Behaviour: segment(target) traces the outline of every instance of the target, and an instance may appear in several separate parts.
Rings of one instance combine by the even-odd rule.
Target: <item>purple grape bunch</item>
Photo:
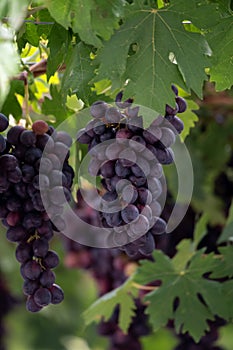
[[[27,310],[33,312],[39,311],[50,303],[57,304],[63,300],[64,294],[61,288],[55,282],[55,273],[51,270],[59,264],[59,258],[55,251],[49,249],[49,242],[54,235],[54,231],[58,231],[57,226],[65,225],[62,220],[63,206],[64,205],[62,193],[67,200],[71,200],[71,190],[74,174],[72,167],[68,164],[69,150],[73,140],[66,132],[56,131],[44,121],[38,120],[32,124],[32,131],[18,125],[10,128],[5,139],[6,146],[2,151],[0,158],[1,175],[0,180],[0,218],[7,229],[6,236],[9,241],[17,243],[16,258],[21,265],[20,271],[24,280],[23,291],[27,297],[26,306]],[[9,125],[5,122],[6,118],[0,114],[0,131]],[[51,216],[46,212],[44,202],[50,209]]]
[[[166,222],[160,217],[162,211],[160,199],[163,195],[163,170],[162,166],[174,162],[174,156],[171,146],[175,142],[177,134],[182,132],[184,127],[183,122],[175,114],[184,112],[186,108],[186,103],[184,99],[178,96],[178,92],[175,86],[171,86],[175,96],[175,108],[166,104],[165,116],[158,116],[147,128],[143,128],[143,118],[139,113],[139,107],[132,106],[133,100],[129,99],[122,103],[122,91],[116,96],[115,106],[110,105],[103,101],[97,101],[90,107],[90,112],[93,119],[88,123],[86,127],[78,132],[77,141],[88,146],[88,150],[91,157],[88,169],[91,176],[101,176],[102,192],[102,207],[99,213],[102,226],[112,230],[111,245],[120,246],[131,258],[138,255],[149,256],[155,248],[155,241],[154,236],[162,234],[166,231]]]

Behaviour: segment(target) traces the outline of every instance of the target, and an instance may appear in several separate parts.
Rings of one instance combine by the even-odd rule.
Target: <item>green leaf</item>
[[[233,48],[233,14],[227,18],[223,18],[221,22],[216,26],[213,29],[207,36],[208,41],[213,51],[213,55],[211,59],[212,63],[212,67],[210,69],[210,76],[211,80],[216,82],[216,89],[219,90],[230,89],[233,84]]]
[[[189,99],[186,99],[187,105],[187,110],[183,113],[179,114],[179,118],[183,121],[184,125],[184,129],[181,134],[180,136],[183,141],[185,141],[186,137],[189,135],[191,130],[190,129],[194,127],[196,122],[198,121],[198,117],[196,113],[194,113],[194,111],[199,109],[199,106],[193,101]]]
[[[206,235],[207,231],[208,216],[205,212],[205,214],[203,214],[196,224],[195,226],[194,237],[193,239],[195,247],[197,248],[198,244],[201,242],[202,238]]]
[[[213,320],[215,315],[218,314],[225,318],[229,317],[228,308],[224,298],[221,283],[209,280],[202,276],[215,270],[216,264],[220,264],[219,260],[215,259],[213,254],[203,256],[203,251],[199,251],[194,254],[190,254],[190,261],[188,255],[183,260],[189,260],[189,264],[185,263],[179,258],[170,259],[160,251],[154,251],[153,256],[155,262],[143,260],[134,278],[135,282],[145,284],[158,280],[162,281],[160,286],[150,293],[146,295],[145,299],[149,304],[147,311],[154,330],[158,330],[161,327],[166,325],[169,319],[174,319],[176,331],[185,333],[187,330],[197,343],[208,328],[207,320]],[[179,254],[189,247],[187,240],[181,247]],[[199,295],[202,295],[204,303],[200,300]],[[176,308],[173,307],[176,301]]]
[[[64,29],[65,28],[60,25],[56,23],[52,26],[48,39],[48,47],[50,48],[50,52],[47,63],[47,78],[49,81],[49,79],[64,62],[67,54],[70,41],[70,36],[68,31]]]
[[[45,97],[45,99],[42,106],[42,113],[48,116],[51,115],[55,117],[56,121],[55,125],[57,126],[65,120],[69,115],[67,108],[63,105],[61,95],[56,85],[52,85],[51,84],[50,89],[51,98]]]
[[[82,41],[83,41],[96,47],[100,47],[102,43],[99,37],[108,40],[112,34],[114,29],[118,28],[119,24],[118,23],[123,13],[123,6],[125,2],[124,0],[104,0],[100,1],[88,0],[47,0],[47,5],[50,12],[56,21],[67,29],[70,27],[73,29],[74,33],[78,33]]]
[[[10,86],[10,90],[4,103],[2,109],[2,113],[3,113],[8,116],[11,114],[17,122],[22,116],[22,109],[17,99],[16,94],[21,94],[19,95],[24,96],[24,85],[23,81],[16,80],[12,80]]]
[[[33,23],[26,23],[25,38],[28,42],[30,44],[33,46],[37,47],[39,45],[40,37],[40,36],[37,31],[37,25],[36,25]],[[35,19],[31,17],[29,18],[27,18],[31,21],[35,21]]]
[[[219,259],[219,263],[216,267],[214,271],[211,275],[211,278],[216,278],[233,277],[233,246],[229,245],[230,246],[218,248],[221,254],[221,257],[217,256],[217,259]]]
[[[228,218],[225,226],[218,240],[218,243],[222,243],[233,239],[233,202],[232,200],[231,206],[229,212]]]
[[[66,63],[66,69],[61,83],[62,95],[66,98],[67,93],[72,94],[77,94],[78,98],[81,98],[87,105],[92,94],[92,92],[89,83],[94,73],[94,69],[93,62],[90,57],[91,51],[90,47],[80,42],[71,49],[69,56]]]
[[[206,41],[202,35],[198,33],[187,32],[181,22],[186,19],[188,14],[179,9],[187,2],[184,0],[179,0],[164,8],[155,10],[145,6],[144,8],[133,5],[128,5],[128,11],[125,22],[100,51],[98,59],[100,63],[97,79],[101,80],[109,77],[112,81],[112,90],[121,87],[128,81],[128,83],[125,88],[126,97],[131,96],[135,98],[135,102],[157,110],[158,112],[163,113],[165,104],[169,104],[174,105],[174,96],[170,88],[172,82],[188,90],[193,89],[200,97],[202,94],[202,86],[203,82],[207,77],[204,70],[208,65],[207,55],[211,53]],[[192,0],[187,3],[194,6],[196,1]],[[196,17],[199,13],[198,6],[195,10]]]
[[[13,76],[18,72],[18,56],[15,47],[13,43],[13,35],[11,31],[7,28],[0,24],[0,52],[5,54],[0,54],[0,109],[9,91],[10,86],[9,83],[9,79]]]
[[[123,285],[112,291],[106,294],[99,299],[86,310],[83,315],[84,316],[85,324],[88,325],[93,322],[100,322],[102,319],[106,321],[110,319],[115,308],[118,304],[120,306],[119,317],[119,327],[126,333],[131,322],[132,317],[135,315],[134,308],[135,310],[135,304],[133,298],[137,296],[138,291],[132,287],[132,278],[129,278]]]

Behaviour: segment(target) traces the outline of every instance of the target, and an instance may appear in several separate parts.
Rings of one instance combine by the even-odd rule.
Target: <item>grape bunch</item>
[[[174,155],[171,146],[175,141],[177,133],[183,131],[183,122],[175,115],[186,110],[186,103],[184,99],[178,96],[176,86],[171,86],[175,94],[176,103],[174,108],[166,104],[165,116],[158,116],[147,129],[143,129],[143,117],[139,115],[139,106],[133,107],[131,99],[122,102],[122,91],[116,96],[116,106],[112,106],[103,101],[97,101],[91,107],[90,112],[93,118],[84,129],[80,130],[77,136],[78,142],[88,145],[89,153],[91,157],[88,170],[91,176],[101,176],[102,189],[106,192],[102,195],[102,206],[99,213],[103,227],[111,229],[111,239],[110,246],[120,246],[131,258],[138,255],[149,256],[155,248],[155,236],[164,233],[166,229],[166,222],[160,217],[162,209],[161,204],[164,194],[163,165],[170,164],[174,161]]]
[[[68,162],[69,154],[69,148],[72,143],[71,137],[66,133],[61,131],[57,132],[44,121],[38,120],[32,124],[32,131],[18,125],[11,128],[7,133],[5,153],[0,158],[0,165],[3,170],[0,182],[0,218],[7,229],[6,237],[9,241],[17,243],[16,258],[21,265],[20,271],[24,280],[23,291],[27,297],[26,308],[32,312],[36,312],[51,303],[56,304],[61,302],[64,297],[62,289],[55,282],[55,273],[51,270],[58,265],[59,259],[56,253],[49,249],[49,242],[53,236],[53,232],[65,227],[62,217],[64,202],[71,199],[71,188],[74,175],[73,170]]]

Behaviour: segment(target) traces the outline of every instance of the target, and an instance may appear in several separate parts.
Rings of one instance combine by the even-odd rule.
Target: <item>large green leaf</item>
[[[64,99],[68,92],[70,94],[77,94],[78,98],[80,98],[87,104],[88,104],[90,97],[92,93],[89,83],[94,74],[94,69],[93,62],[90,57],[91,51],[90,47],[81,42],[71,48],[68,59],[67,58],[66,69],[62,81],[62,92]]]
[[[198,15],[201,11],[194,0],[188,1],[189,7],[186,0],[179,0],[171,2],[170,6],[156,10],[149,7],[142,7],[134,5],[129,5],[125,22],[100,51],[98,59],[100,63],[98,75],[96,79],[101,79],[108,78],[112,80],[113,89],[124,85],[127,80],[129,82],[125,88],[125,94],[135,97],[135,102],[157,110],[162,113],[164,112],[164,107],[166,103],[174,105],[174,97],[170,87],[171,83],[176,83],[187,90],[193,89],[200,97],[202,94],[202,86],[203,82],[207,77],[204,70],[209,64],[207,57],[211,52],[205,39],[201,34],[186,31],[182,23],[182,21]],[[195,7],[195,11],[189,11]],[[187,10],[185,13],[184,6]]]
[[[216,89],[219,90],[229,89],[233,84],[233,14],[230,17],[222,19],[221,23],[214,27],[213,29],[207,36],[208,41],[213,51],[212,63],[212,67],[210,69],[210,74],[211,80],[216,82]]]
[[[229,312],[228,305],[224,298],[222,284],[218,282],[206,279],[204,275],[215,270],[216,266],[221,265],[223,261],[214,258],[214,254],[204,255],[202,250],[192,254],[192,246],[190,241],[190,248],[188,248],[188,241],[181,245],[177,254],[173,259],[170,259],[160,251],[155,251],[153,254],[154,262],[143,260],[134,278],[137,283],[146,284],[157,280],[161,280],[161,286],[154,289],[155,290],[146,295],[145,299],[149,304],[147,311],[154,329],[157,330],[161,327],[166,325],[169,319],[174,319],[176,331],[184,333],[187,332],[198,342],[208,328],[207,320],[213,320],[216,314],[227,319],[233,316]],[[204,302],[198,297],[201,295]]]
[[[232,200],[231,206],[229,212],[228,218],[220,237],[219,236],[218,243],[220,243],[225,242],[229,240],[233,241],[233,202]]]
[[[99,36],[105,39],[109,39],[114,29],[118,28],[119,24],[118,23],[123,12],[124,0],[74,0],[47,0],[47,5],[50,12],[56,21],[67,29],[71,27],[75,33],[78,33],[81,39],[88,44],[94,45],[96,47],[101,47],[101,42]]]
[[[106,294],[99,299],[87,309],[84,313],[84,317],[86,325],[87,325],[94,321],[97,322],[101,321],[102,319],[106,321],[111,317],[116,305],[120,305],[119,322],[119,327],[125,332],[127,332],[129,326],[132,318],[135,314],[134,310],[135,308],[135,304],[133,298],[137,295],[138,291],[132,287],[132,282],[129,278],[123,285],[112,291]]]

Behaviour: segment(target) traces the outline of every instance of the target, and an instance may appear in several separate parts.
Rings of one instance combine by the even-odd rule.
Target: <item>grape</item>
[[[143,235],[149,230],[149,221],[144,215],[140,214],[139,214],[136,220],[130,224],[130,229],[132,232],[134,236]]]
[[[18,164],[17,159],[16,160],[15,156],[9,154],[5,154],[0,157],[0,167],[6,171],[14,171]]]
[[[5,138],[1,135],[0,136],[0,153],[4,152],[6,148],[6,142]]]
[[[43,260],[43,265],[47,268],[51,269],[56,267],[59,263],[59,259],[57,254],[53,251],[48,251],[48,252]]]
[[[139,212],[137,207],[135,205],[131,204],[130,204],[122,210],[121,213],[122,218],[125,223],[129,223],[133,221],[139,216]]]
[[[54,272],[49,269],[48,269],[44,271],[43,271],[40,277],[40,282],[42,286],[47,288],[51,288],[55,281],[55,276]]]
[[[24,130],[20,135],[20,142],[24,145],[28,147],[33,146],[35,145],[36,141],[36,136],[33,131],[28,130]]]
[[[73,142],[71,136],[67,133],[63,131],[58,131],[55,137],[55,141],[57,142],[58,141],[64,144],[69,148],[70,148]]]
[[[174,116],[170,121],[169,119],[170,124],[172,124],[178,133],[179,135],[182,132],[184,128],[184,124],[181,119],[180,119],[176,116]]]
[[[24,265],[23,263],[21,272],[23,277],[25,276],[27,278],[31,280],[37,280],[40,275],[42,271],[42,269],[39,263],[34,260],[28,260]]]
[[[117,160],[115,164],[115,171],[116,175],[120,177],[120,178],[124,178],[130,174],[130,169],[126,167],[123,166],[121,162],[121,160]]]
[[[56,205],[60,205],[64,204],[67,199],[66,198],[66,192],[67,194],[66,188],[64,188],[61,186],[56,186],[52,188],[49,193],[49,197],[52,203]]]
[[[162,136],[160,140],[160,141],[165,148],[170,147],[173,143],[174,145],[175,139],[175,135],[172,130],[168,128],[163,127],[161,128],[162,132]]]
[[[160,140],[162,136],[162,132],[161,128],[157,127],[150,126],[149,128],[143,131],[143,136],[146,141],[147,142],[153,145],[159,140]]]
[[[185,100],[181,97],[176,97],[176,102],[178,106],[179,110],[178,111],[179,113],[183,113],[187,108],[187,104]]]
[[[8,180],[9,181],[12,183],[16,183],[15,184],[20,182],[22,178],[22,173],[21,169],[17,166],[14,170],[15,171],[9,171],[7,172]]]
[[[41,120],[38,120],[34,122],[32,126],[32,129],[35,134],[42,135],[46,133],[48,131],[49,127],[47,123],[45,121]]]
[[[100,170],[100,174],[105,178],[113,177],[115,174],[115,161],[109,161],[105,162],[101,167]]]
[[[25,153],[25,156],[24,156],[27,163],[28,164],[33,165],[36,161],[38,159],[42,157],[42,151],[38,148],[34,147],[36,148],[32,148],[28,149]]]
[[[162,193],[163,189],[160,180],[163,174],[162,164],[171,164],[174,160],[174,154],[170,147],[175,142],[176,132],[181,130],[182,123],[175,114],[179,111],[184,109],[183,101],[177,96],[178,92],[175,86],[172,86],[176,102],[174,107],[167,105],[165,117],[158,115],[147,129],[143,129],[143,117],[139,115],[139,107],[131,108],[132,99],[122,102],[123,95],[121,91],[116,97],[116,107],[108,105],[102,101],[98,101],[91,106],[91,114],[94,118],[78,133],[78,142],[87,144],[91,160],[89,164],[89,173],[94,176],[100,176],[101,187],[100,194],[104,188],[102,211],[97,213],[100,227],[112,227],[120,229],[110,238],[111,242],[124,242],[122,247],[129,256],[133,257],[139,253],[146,256],[151,254],[155,246],[153,236],[157,224],[157,232],[164,231],[165,220],[157,221],[161,212],[161,206],[156,200]],[[127,244],[127,235],[136,240],[139,236],[143,238],[139,241]],[[103,142],[111,139],[118,141],[107,145]],[[130,227],[121,229],[122,221]],[[82,209],[85,213],[85,204]],[[89,223],[90,219],[84,218]],[[116,236],[119,232],[122,236]],[[103,121],[108,122],[106,126]],[[112,212],[108,211],[110,206]],[[124,146],[127,140],[127,147]],[[149,227],[153,227],[152,232]]]
[[[121,212],[115,212],[113,213],[106,213],[105,212],[104,217],[107,223],[110,227],[120,226],[122,223],[122,219],[120,213]]]
[[[41,239],[37,239],[34,241],[32,246],[34,255],[36,257],[44,258],[48,252],[49,248],[48,240],[44,238],[39,238]]]
[[[47,288],[41,287],[39,289],[38,288],[34,294],[34,299],[35,303],[41,307],[47,306],[50,302],[51,304],[52,297],[51,293]]]
[[[54,147],[54,140],[47,134],[43,134],[45,135],[37,135],[36,142],[36,147],[37,147],[43,151],[44,151],[45,147],[47,152],[52,152]]]
[[[107,108],[108,110],[108,105],[103,101],[96,101],[96,102],[92,104],[90,111],[90,112],[92,116],[92,117],[97,118],[103,118],[105,115]]]
[[[63,161],[63,159],[65,159],[68,154],[69,150],[68,145],[67,147],[64,143],[60,142],[55,142],[54,146],[54,150],[53,151],[58,158]]]
[[[37,280],[35,280],[25,279],[23,286],[23,290],[24,294],[29,296],[34,294],[37,289],[39,288],[39,284]]]
[[[22,173],[22,178],[23,182],[27,183],[31,183],[33,178],[34,178],[35,174],[35,171],[33,166],[27,164],[23,164],[25,165],[22,165],[21,169]]]
[[[139,252],[144,255],[151,255],[153,251],[155,248],[155,242],[153,237],[149,231],[147,234],[142,237],[143,238],[143,242],[141,247],[139,248]]]
[[[43,308],[41,307],[35,303],[34,299],[32,295],[29,295],[29,296],[26,302],[26,309],[29,311],[35,313],[33,312],[37,312],[41,310]]]
[[[173,83],[171,87],[175,95],[178,96],[178,89],[177,88]]]
[[[74,176],[74,172],[68,163],[69,150],[72,140],[70,136],[63,132],[57,132],[42,121],[36,121],[30,131],[18,126],[11,128],[7,135],[7,146],[4,151],[4,155],[0,155],[0,167],[4,169],[0,176],[0,191],[3,195],[0,199],[0,215],[3,225],[7,227],[6,237],[9,241],[18,243],[15,254],[18,261],[22,264],[20,270],[22,276],[25,280],[23,290],[28,297],[26,304],[27,310],[35,313],[52,301],[52,295],[47,288],[51,288],[55,281],[55,274],[50,270],[58,265],[59,259],[55,252],[49,250],[49,241],[53,236],[53,225],[44,207],[40,190],[46,190],[43,195],[45,199],[49,196],[55,203],[54,207],[55,213],[54,224],[62,220],[63,208],[57,205],[63,202],[63,195],[66,200],[70,200],[71,196],[70,192]],[[42,152],[46,146],[46,156],[42,159]],[[49,192],[50,185],[49,176],[52,180],[52,187]],[[65,158],[62,165],[59,157]],[[51,138],[51,133],[56,142]],[[54,186],[58,184],[59,179],[59,186]]]
[[[106,111],[105,116],[106,121],[109,123],[119,123],[121,119],[121,114],[119,110],[117,108],[113,107],[109,107]]]
[[[130,184],[126,186],[122,189],[121,196],[122,200],[128,203],[133,203],[137,200],[138,196],[138,193],[135,187]]]
[[[152,196],[151,192],[147,189],[143,187],[138,189],[138,199],[139,203],[143,205],[150,204],[152,201]]]
[[[23,131],[25,130],[24,127],[20,126],[19,126],[18,125],[13,127],[8,131],[7,136],[7,140],[10,144],[14,145],[18,145],[20,136]]]
[[[27,243],[23,243],[21,242],[17,247],[15,252],[16,258],[20,263],[24,263],[29,260],[33,257],[33,251],[31,245]]]
[[[111,160],[114,159],[118,158],[119,154],[122,150],[122,146],[120,144],[116,143],[111,143],[106,149],[105,154],[107,158]]]
[[[155,223],[151,229],[151,233],[154,235],[158,235],[164,233],[166,230],[166,222],[161,218],[157,217],[156,219],[155,217]]]
[[[27,234],[26,230],[21,226],[20,225],[18,226],[8,228],[6,235],[7,239],[12,242],[20,242],[24,240],[26,238]]]
[[[119,157],[121,160],[121,164],[125,167],[129,167],[133,165],[137,161],[137,157],[134,151],[129,148],[127,148],[120,152]]]
[[[53,285],[50,289],[51,294],[52,296],[51,303],[53,304],[57,304],[62,302],[64,298],[64,294],[62,290],[58,285],[54,284]]]
[[[117,131],[116,136],[117,141],[120,142],[121,139],[125,140],[126,139],[132,139],[130,138],[134,135],[133,134],[130,130],[126,129],[121,129]]]
[[[8,225],[11,226],[17,226],[20,222],[20,216],[19,212],[11,212],[7,215],[6,220]]]
[[[0,113],[0,132],[2,132],[6,130],[9,125],[9,122],[7,118],[4,114]]]
[[[132,137],[129,142],[130,148],[131,148],[135,151],[140,152],[144,151],[146,146],[146,142],[144,138],[138,135],[136,135]]]

